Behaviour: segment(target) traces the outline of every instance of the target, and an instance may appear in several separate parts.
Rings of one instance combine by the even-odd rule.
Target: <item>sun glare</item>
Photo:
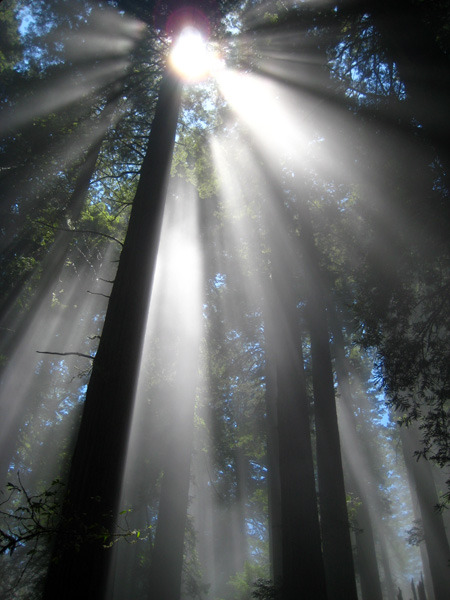
[[[197,82],[206,78],[210,72],[211,64],[211,54],[208,49],[206,42],[200,31],[189,25],[182,30],[175,43],[170,55],[170,61],[172,66],[182,79],[188,82]]]

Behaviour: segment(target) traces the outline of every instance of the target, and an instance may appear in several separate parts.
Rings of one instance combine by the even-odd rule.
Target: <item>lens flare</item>
[[[207,78],[211,65],[211,56],[204,38],[200,32],[192,26],[188,26],[183,29],[177,39],[171,52],[170,59],[170,63],[174,69],[182,79],[188,82],[197,82]]]

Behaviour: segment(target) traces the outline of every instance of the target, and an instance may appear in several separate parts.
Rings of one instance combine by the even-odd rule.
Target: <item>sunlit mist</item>
[[[162,564],[171,565],[172,517],[182,535],[177,557],[182,592],[169,600],[239,600],[284,598],[283,577],[290,569],[292,589],[310,576],[294,572],[314,556],[325,594],[316,600],[339,600],[340,540],[345,539],[353,600],[441,600],[439,573],[448,553],[448,514],[434,509],[446,499],[448,456],[448,401],[445,380],[448,330],[448,154],[444,148],[448,126],[428,112],[425,94],[449,96],[450,84],[431,86],[436,74],[412,73],[404,35],[397,41],[373,2],[360,15],[358,3],[322,0],[236,3],[225,15],[226,2],[205,1],[210,38],[190,24],[175,36],[166,23],[176,2],[116,2],[114,8],[84,4],[56,9],[52,0],[48,23],[41,1],[32,10],[1,2],[0,33],[7,32],[0,46],[1,97],[0,102],[0,344],[0,483],[6,490],[0,509],[0,597],[41,599],[53,542],[65,528],[46,529],[25,504],[42,493],[39,508],[56,497],[47,486],[69,480],[77,442],[103,458],[84,437],[86,430],[120,458],[114,492],[107,530],[86,539],[109,553],[104,570],[105,599],[144,600],[153,596],[154,557],[161,548]],[[115,381],[108,366],[95,380],[104,342],[117,363],[119,399],[132,398],[120,446],[113,418],[89,404],[89,390]],[[423,12],[433,35],[423,42],[447,57],[448,34],[422,2],[412,2],[411,22]],[[141,246],[129,244],[130,234],[156,248],[155,261],[142,276],[121,279],[122,265],[147,266]],[[20,530],[22,514],[40,528],[36,544]],[[114,311],[121,344],[107,342],[108,316]],[[95,413],[106,429],[78,426]],[[140,209],[154,228],[152,235],[133,217]],[[303,530],[314,521],[316,554]],[[17,57],[9,63],[5,47],[17,43]],[[89,480],[83,460],[79,475],[94,486],[98,468]],[[115,293],[125,279],[125,304]],[[60,512],[51,505],[49,522]]]
[[[124,477],[122,504],[125,510],[131,508],[131,513],[119,523],[119,527],[140,526],[152,527],[152,539],[156,525],[156,516],[146,497],[146,489],[161,478],[165,470],[169,448],[184,442],[180,437],[180,425],[189,432],[189,420],[193,428],[194,410],[199,379],[202,327],[201,315],[202,299],[203,261],[199,230],[199,201],[194,188],[185,182],[174,180],[169,188],[165,210],[157,263],[138,383]],[[135,545],[134,548],[118,547],[110,581],[112,598],[122,598],[139,582],[133,581],[126,565],[134,551],[138,554],[143,550]],[[162,416],[164,423],[155,428],[154,420]],[[156,450],[155,460],[149,462],[146,457]]]

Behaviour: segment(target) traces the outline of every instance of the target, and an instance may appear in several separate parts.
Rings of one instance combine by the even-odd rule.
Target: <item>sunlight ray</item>
[[[308,140],[309,128],[307,120],[300,116],[297,109],[298,99],[288,99],[278,85],[263,77],[246,73],[241,73],[227,68],[218,72],[216,76],[219,87],[225,98],[236,113],[250,129],[252,135],[262,149],[278,161],[283,157],[294,152],[301,154]]]
[[[15,180],[15,198],[6,193],[1,202],[4,206],[8,202],[12,207],[19,197],[36,197],[35,210],[39,205],[39,198],[42,192],[48,189],[61,178],[65,170],[70,170],[79,160],[85,151],[103,140],[108,130],[116,125],[124,115],[124,109],[117,110],[117,102],[106,106],[100,115],[93,120],[85,118],[74,133],[65,137],[65,139],[54,144],[51,149],[52,157],[52,166],[57,165],[57,170],[48,168],[45,177],[36,177],[33,172],[33,166],[26,165],[22,168],[20,181]],[[5,186],[5,191],[7,192],[9,187]]]
[[[130,515],[129,519],[137,522],[139,527],[155,525],[155,519],[142,500],[147,485],[151,490],[167,465],[165,461],[168,446],[189,445],[189,430],[193,425],[194,411],[200,352],[203,260],[201,254],[199,224],[199,204],[195,189],[189,183],[181,181],[171,181],[167,196],[160,243],[149,311],[132,423],[129,439],[122,491],[122,505],[125,510],[130,506],[134,506],[134,516]],[[123,571],[124,560],[120,557],[125,550],[118,547],[110,583],[112,598],[122,598],[126,577]],[[164,425],[155,430],[153,421],[156,415],[163,416]],[[149,464],[146,457],[156,452],[157,459]],[[145,471],[148,480],[142,477]]]
[[[85,100],[93,92],[97,93],[104,89],[107,85],[114,82],[124,75],[129,65],[129,60],[124,59],[112,61],[94,69],[85,67],[82,79],[78,79],[78,75],[67,74],[59,78],[44,89],[36,93],[32,99],[25,99],[21,101],[8,113],[2,115],[2,122],[0,126],[0,135],[4,135],[15,129],[26,125],[35,119],[46,116],[51,112],[61,110],[81,100]]]
[[[409,598],[447,600],[448,518],[433,509],[450,501],[449,480],[433,463],[448,467],[449,260],[448,231],[449,163],[445,118],[450,96],[445,2],[358,3],[324,0],[236,2],[120,0],[94,5],[89,1],[0,2],[1,139],[0,311],[0,483],[0,572],[0,596],[86,597],[226,600],[251,597],[374,600]],[[55,476],[66,486],[56,499],[48,486]]]
[[[78,276],[72,279],[67,289],[62,289],[60,275],[56,272],[54,276],[55,286],[60,282],[52,304],[50,297],[42,298],[40,306],[36,308],[33,318],[15,348],[12,358],[3,375],[2,400],[2,420],[0,426],[1,455],[8,458],[16,471],[29,468],[25,458],[23,464],[10,454],[10,446],[16,441],[10,437],[20,436],[27,421],[23,422],[25,416],[29,423],[41,419],[48,420],[47,435],[51,436],[52,426],[58,423],[58,404],[64,400],[57,394],[50,399],[45,396],[46,383],[38,394],[36,388],[36,374],[41,373],[41,377],[49,383],[53,379],[55,389],[59,388],[63,394],[66,386],[70,387],[67,396],[76,396],[64,410],[68,413],[75,408],[81,393],[76,391],[82,383],[75,375],[78,364],[81,370],[91,367],[88,360],[71,356],[71,352],[91,353],[83,348],[91,346],[87,335],[92,333],[92,317],[105,309],[106,300],[100,295],[87,294],[85,290],[92,285],[92,275],[90,266],[86,265],[83,272],[79,272]],[[55,456],[55,464],[51,465],[48,460],[48,478],[55,477],[61,468],[60,457]],[[73,426],[69,418],[64,420],[67,433]],[[41,440],[40,446],[45,457],[45,440]],[[37,352],[56,353],[51,357]],[[65,357],[60,357],[58,353],[70,353]],[[39,460],[38,454],[34,454],[33,460]],[[17,376],[18,371],[21,375],[19,382]],[[105,257],[107,263],[110,250]]]

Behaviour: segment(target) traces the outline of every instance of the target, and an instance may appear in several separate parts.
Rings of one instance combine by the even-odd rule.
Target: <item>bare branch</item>
[[[102,296],[106,298],[110,299],[110,296],[105,294],[96,292],[92,292],[88,290],[85,291],[88,293],[88,294]]]
[[[91,360],[92,360],[96,357],[93,356],[78,352],[60,352],[40,351],[36,351],[37,353],[44,354],[53,355],[64,356],[73,355],[82,357],[87,358]]]
[[[93,230],[77,229],[73,229],[60,227],[52,225],[43,221],[38,220],[34,222],[54,230],[63,231],[73,233],[85,233],[97,235],[112,240],[119,244],[123,247],[123,243],[115,237],[108,234]]]

